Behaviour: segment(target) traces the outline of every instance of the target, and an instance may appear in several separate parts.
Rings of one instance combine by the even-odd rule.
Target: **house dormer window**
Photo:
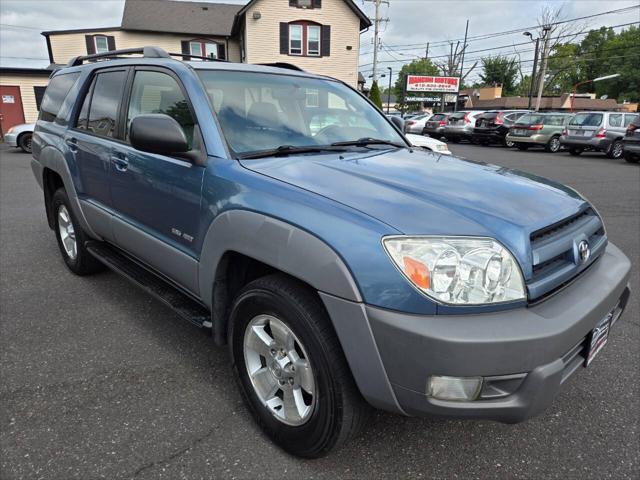
[[[105,53],[109,51],[108,39],[107,36],[99,35],[97,35],[93,37],[95,49],[95,53]]]
[[[289,55],[304,56],[321,56],[321,44],[322,30],[321,26],[310,22],[302,21],[293,22],[288,25],[289,46],[288,51]]]
[[[289,0],[289,6],[299,8],[304,8],[308,9],[315,8],[321,8],[321,0]]]

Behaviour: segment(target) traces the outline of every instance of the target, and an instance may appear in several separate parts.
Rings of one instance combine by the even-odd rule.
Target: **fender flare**
[[[213,308],[213,292],[215,279],[221,260],[226,252],[235,252],[245,255],[291,275],[307,283],[317,290],[342,298],[362,303],[360,291],[350,271],[340,256],[328,245],[317,237],[300,228],[270,216],[246,210],[228,210],[216,217],[209,227],[204,239],[199,263],[198,276],[200,298],[209,308]]]
[[[38,182],[44,190],[45,186],[43,177],[44,173],[44,168],[48,168],[58,174],[61,178],[70,203],[70,206],[76,218],[81,225],[82,229],[91,237],[97,239],[102,239],[91,227],[85,216],[80,204],[80,201],[76,191],[72,176],[67,163],[62,153],[54,147],[48,146],[41,150],[37,160],[32,159],[32,169]]]

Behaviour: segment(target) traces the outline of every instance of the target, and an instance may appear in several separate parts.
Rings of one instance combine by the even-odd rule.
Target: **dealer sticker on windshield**
[[[602,349],[608,340],[611,319],[613,315],[613,312],[611,312],[601,320],[592,331],[590,335],[588,351],[587,357],[585,362],[585,366],[589,366],[592,361]]]

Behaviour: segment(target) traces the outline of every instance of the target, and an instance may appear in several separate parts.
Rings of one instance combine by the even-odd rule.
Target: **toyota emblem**
[[[578,248],[578,255],[579,263],[582,264],[586,263],[590,257],[591,252],[590,249],[589,243],[585,240],[584,240],[579,243]]]

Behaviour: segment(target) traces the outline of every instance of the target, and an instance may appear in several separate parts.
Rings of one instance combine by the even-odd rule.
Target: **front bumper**
[[[17,140],[18,134],[8,133],[4,135],[4,140],[6,144],[10,146],[17,147]]]
[[[411,415],[437,415],[494,420],[512,423],[524,420],[539,413],[550,405],[564,381],[582,365],[584,352],[582,346],[590,332],[602,318],[615,309],[616,320],[621,314],[628,298],[629,259],[617,248],[611,244],[596,263],[562,291],[535,306],[482,314],[424,316],[408,314],[367,306],[345,310],[345,301],[321,294],[337,332],[359,388],[367,400],[375,406]],[[426,392],[427,379],[432,375],[468,377],[477,376],[508,386],[507,395],[473,401],[444,401],[429,397]]]
[[[597,138],[593,137],[591,138],[585,139],[578,137],[574,137],[562,135],[560,139],[561,144],[567,148],[575,148],[587,150],[606,151],[611,144],[611,140],[607,138]]]

